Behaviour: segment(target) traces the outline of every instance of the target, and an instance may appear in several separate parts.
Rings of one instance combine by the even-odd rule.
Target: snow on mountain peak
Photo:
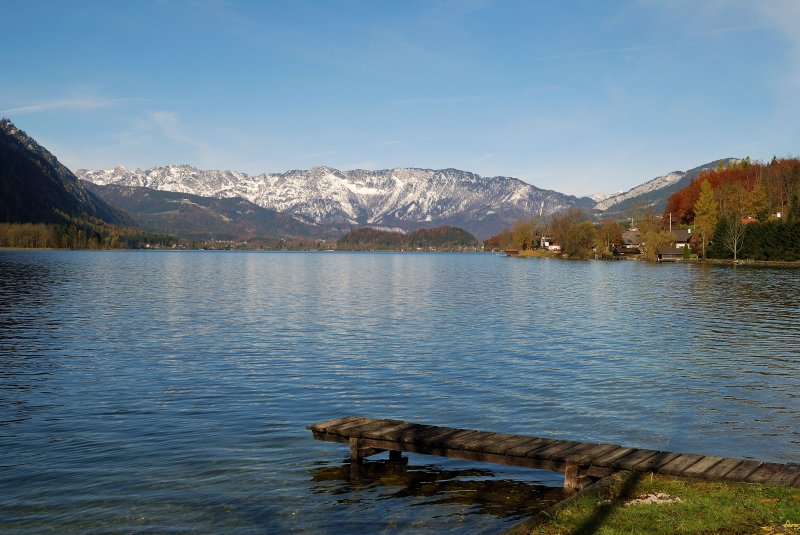
[[[78,170],[79,178],[102,185],[113,184],[142,187],[218,198],[241,197],[263,207],[290,214],[305,221],[318,224],[354,226],[367,224],[412,229],[439,223],[461,226],[481,237],[488,237],[534,210],[547,214],[572,206],[592,208],[592,201],[539,189],[516,178],[502,177],[486,177],[454,169],[439,170],[408,168],[372,171],[360,170],[343,171],[320,165],[307,171],[293,170],[278,174],[265,173],[253,176],[237,171],[200,170],[188,165],[171,165],[131,171],[120,166],[110,170]]]
[[[611,195],[601,200],[595,205],[595,209],[600,210],[605,210],[627,199],[639,196],[649,192],[665,188],[681,180],[687,173],[680,171],[674,171],[665,175],[657,177],[651,180],[622,193]]]

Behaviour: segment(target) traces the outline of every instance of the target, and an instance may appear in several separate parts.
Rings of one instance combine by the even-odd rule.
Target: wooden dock
[[[476,461],[564,472],[564,486],[568,491],[580,488],[597,478],[604,477],[621,470],[656,473],[686,477],[800,487],[800,464],[794,463],[783,464],[627,447],[614,444],[591,443],[418,424],[398,420],[372,419],[354,416],[349,416],[307,426],[315,439],[349,444],[351,461],[355,467],[362,463],[365,457],[387,451],[393,460],[400,460],[402,451]]]

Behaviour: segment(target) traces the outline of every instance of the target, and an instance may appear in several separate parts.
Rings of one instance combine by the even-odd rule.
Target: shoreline
[[[683,259],[666,262],[653,261],[638,257],[634,258],[628,257],[615,258],[612,257],[608,258],[597,258],[575,259],[581,260],[620,261],[630,261],[643,262],[657,264],[675,264],[688,263],[692,264],[729,265],[735,266],[739,265],[752,266],[777,267],[787,267],[800,268],[800,260],[791,261],[785,260],[766,260],[738,259],[735,261],[731,259]],[[530,258],[539,259],[543,258],[565,260],[574,260],[565,257],[558,253],[553,253],[539,249],[529,249],[524,251],[520,251],[518,255],[506,255],[512,258]]]

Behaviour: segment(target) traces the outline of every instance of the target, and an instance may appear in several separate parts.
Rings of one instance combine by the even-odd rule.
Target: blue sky
[[[454,1],[196,1],[136,0],[57,1],[3,0],[0,31],[0,113],[34,137],[70,168],[149,167],[174,163],[258,173],[328,165],[336,168],[455,167],[488,176],[515,176],[537,186],[572,194],[620,191],[672,170],[684,170],[717,158],[748,155],[756,159],[799,155],[800,139],[800,0]]]

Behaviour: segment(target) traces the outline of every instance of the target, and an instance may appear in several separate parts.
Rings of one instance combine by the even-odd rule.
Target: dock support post
[[[363,464],[364,458],[387,450],[365,446],[365,440],[355,437],[350,437],[349,440],[350,455],[351,463],[355,465]]]
[[[574,492],[579,489],[579,468],[577,464],[568,461],[565,466],[564,479],[564,490],[567,492]]]
[[[360,447],[361,446],[360,441],[357,437],[351,437],[349,440],[350,455],[351,463],[354,464],[362,464],[364,459],[364,448]]]
[[[389,453],[389,461],[392,462],[399,462],[403,460],[402,456],[402,452],[398,450],[390,450]]]

